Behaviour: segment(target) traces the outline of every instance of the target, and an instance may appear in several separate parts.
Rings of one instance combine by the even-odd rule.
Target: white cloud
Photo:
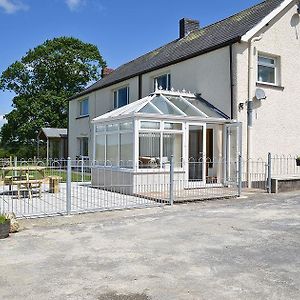
[[[4,119],[4,115],[0,115],[0,129],[7,121],[8,120]]]
[[[22,2],[23,1],[17,0],[0,0],[0,8],[4,9],[5,12],[9,14],[12,14],[20,10],[27,10],[29,7]]]
[[[77,10],[80,6],[84,4],[84,0],[65,0],[66,3],[71,11],[73,11]]]

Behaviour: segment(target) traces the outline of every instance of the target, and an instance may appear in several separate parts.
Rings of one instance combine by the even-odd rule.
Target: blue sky
[[[178,38],[178,20],[184,17],[199,19],[201,26],[205,26],[262,1],[259,0],[245,0],[241,1],[233,0],[211,0],[207,1],[191,0],[174,0],[170,1],[162,0],[143,1],[139,0],[0,0],[0,20],[1,36],[0,59],[0,72],[4,71],[10,64],[19,59],[30,49],[42,43],[47,39],[62,36],[72,36],[97,45],[108,66],[114,68],[164,44]],[[11,110],[11,104],[12,94],[5,92],[0,92],[0,127],[2,122],[2,116]]]

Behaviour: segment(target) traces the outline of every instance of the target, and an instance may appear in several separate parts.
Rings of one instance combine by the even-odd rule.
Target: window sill
[[[76,117],[76,119],[80,119],[87,118],[90,116],[88,115],[84,115]]]
[[[283,92],[284,88],[285,87],[277,85],[269,83],[259,82],[258,83],[257,81],[256,86],[260,87],[271,88],[279,90],[282,90]]]

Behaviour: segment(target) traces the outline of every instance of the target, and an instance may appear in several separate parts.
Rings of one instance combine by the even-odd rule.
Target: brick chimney
[[[103,78],[110,74],[110,73],[114,71],[114,69],[106,67],[104,67],[103,69],[102,67],[101,74],[102,79]]]
[[[180,39],[186,36],[191,32],[199,29],[200,28],[200,24],[198,20],[188,19],[189,18],[184,18],[179,21],[179,37]]]

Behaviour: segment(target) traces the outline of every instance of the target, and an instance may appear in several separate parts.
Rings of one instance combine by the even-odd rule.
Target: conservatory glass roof
[[[100,116],[94,119],[93,122],[107,121],[124,117],[147,115],[151,116],[155,115],[160,118],[166,115],[181,117],[183,118],[190,117],[206,119],[206,118],[221,119],[229,119],[228,116],[205,100],[197,95],[189,93],[184,93],[169,91],[156,91],[156,92],[146,97]]]

